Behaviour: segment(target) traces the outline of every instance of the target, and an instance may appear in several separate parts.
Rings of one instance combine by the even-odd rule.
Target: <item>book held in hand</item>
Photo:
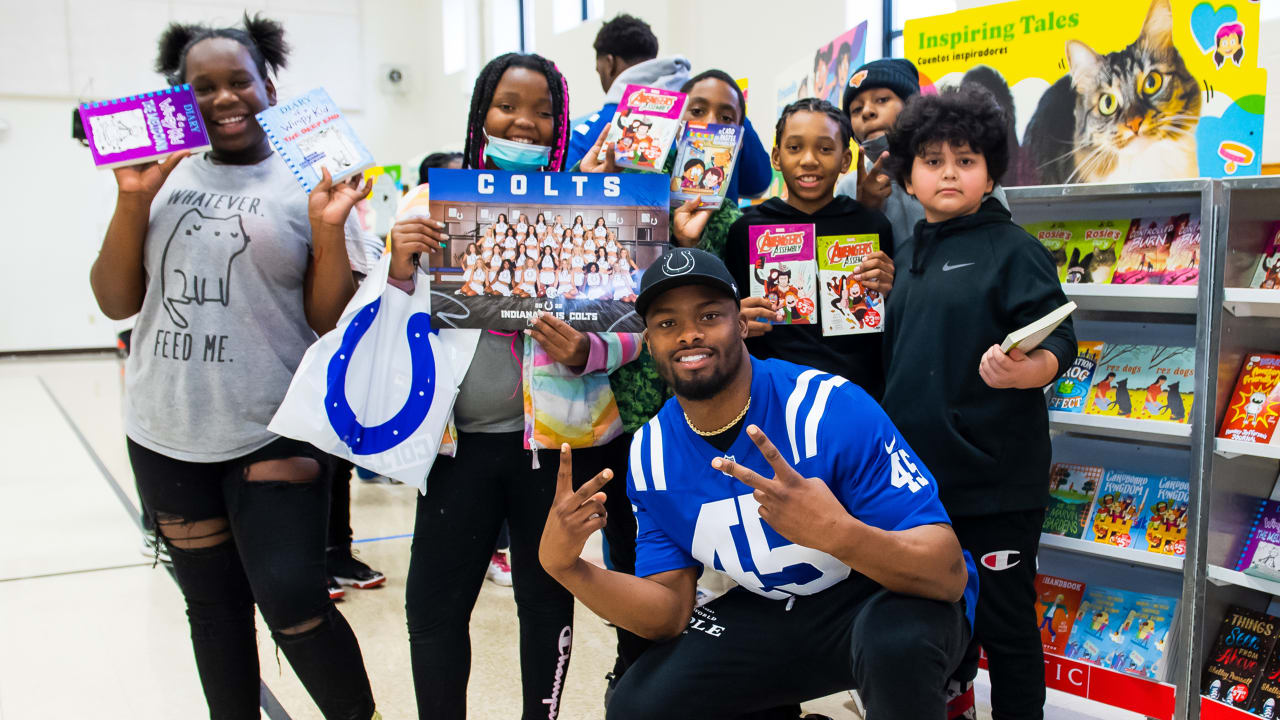
[[[286,163],[305,192],[309,193],[322,179],[322,168],[327,168],[335,184],[374,166],[375,162],[335,103],[324,89],[318,88],[300,97],[266,109],[255,116],[265,131],[274,149]]]
[[[209,138],[191,85],[182,84],[153,92],[105,101],[82,104],[78,109],[96,167],[112,168],[145,163],[163,158],[178,151],[202,152],[211,148]]]
[[[764,297],[773,309],[783,313],[781,320],[772,324],[814,324],[816,317],[816,273],[814,224],[790,224],[786,225],[756,225],[748,227],[749,257],[750,266],[748,270],[752,297]]]
[[[1246,355],[1245,363],[1240,372],[1218,434],[1220,438],[1260,444],[1273,444],[1277,439],[1276,428],[1280,420],[1280,354],[1254,352]]]
[[[637,85],[626,85],[605,141],[614,145],[615,159],[617,167],[654,172],[663,172],[668,157],[678,138],[686,95],[679,92]],[[603,149],[599,160],[605,160]]]
[[[1104,345],[1101,341],[1083,341],[1077,343],[1078,347],[1077,354],[1072,363],[1059,379],[1053,383],[1048,405],[1050,410],[1083,414],[1094,376]]]
[[[1025,353],[1029,353],[1033,350],[1059,326],[1077,307],[1074,302],[1069,302],[1024,327],[1009,333],[1001,345],[1001,350],[1006,353],[1015,348],[1021,349]]]
[[[676,160],[672,173],[671,192],[671,206],[677,207],[692,199],[700,198],[702,207],[719,208],[723,203],[743,139],[743,127],[738,125],[691,123],[687,124],[678,145]]]
[[[823,336],[830,336],[884,332],[884,297],[877,291],[867,287],[854,277],[865,260],[880,249],[879,236],[875,234],[844,236],[821,236],[817,238],[818,285]]]

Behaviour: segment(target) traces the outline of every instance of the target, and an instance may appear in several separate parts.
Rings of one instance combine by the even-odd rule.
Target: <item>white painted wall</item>
[[[418,158],[430,150],[460,150],[475,69],[443,75],[441,0],[48,0],[0,0],[0,169],[0,212],[9,219],[0,285],[0,352],[112,346],[117,325],[99,314],[86,281],[115,199],[111,175],[93,169],[87,151],[69,139],[70,113],[78,100],[127,94],[157,87],[160,79],[150,71],[158,32],[171,20],[233,21],[245,6],[283,20],[295,49],[292,66],[279,80],[283,97],[323,84],[347,110],[360,135],[382,163],[401,163],[411,178]],[[604,18],[626,11],[647,19],[659,37],[661,54],[685,53],[697,71],[714,66],[750,81],[749,117],[766,138],[772,135],[777,70],[857,23],[859,11],[874,11],[880,0],[604,0]],[[558,34],[553,32],[550,0],[525,0],[532,5],[533,49],[555,60],[570,82],[571,112],[576,117],[597,109],[602,101],[591,45],[601,21],[590,21]],[[1272,88],[1280,78],[1280,22],[1280,18],[1264,23],[1262,56],[1272,69]],[[1280,162],[1280,113],[1271,114],[1263,160]],[[380,76],[390,64],[406,72],[404,93],[386,93]],[[485,8],[504,7],[498,0],[473,1],[483,29]],[[956,0],[957,8],[988,4],[992,0]],[[874,22],[869,57],[879,55]]]

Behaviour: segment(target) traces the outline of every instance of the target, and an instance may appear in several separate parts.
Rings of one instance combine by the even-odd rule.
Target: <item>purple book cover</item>
[[[148,162],[184,150],[199,152],[210,148],[210,142],[191,86],[184,84],[153,92],[106,101],[81,104],[79,111],[96,167],[111,168]]]
[[[811,224],[784,224],[780,225],[754,225],[748,227],[751,296],[767,298],[775,310],[782,311],[783,319],[772,324],[816,324],[817,275],[815,226]]]
[[[1234,569],[1251,575],[1280,580],[1280,503],[1265,499],[1259,501],[1249,529],[1244,538],[1239,558]]]

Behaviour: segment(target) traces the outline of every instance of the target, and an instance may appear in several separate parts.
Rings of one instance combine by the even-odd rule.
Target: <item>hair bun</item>
[[[158,55],[154,66],[156,71],[162,75],[172,84],[177,84],[181,81],[177,77],[186,50],[190,42],[199,34],[208,30],[204,26],[197,24],[170,23],[162,33],[159,40]]]
[[[284,27],[280,22],[264,17],[259,13],[251,16],[246,11],[242,20],[245,29],[260,53],[270,73],[274,76],[287,65],[287,58],[290,48],[285,39]]]

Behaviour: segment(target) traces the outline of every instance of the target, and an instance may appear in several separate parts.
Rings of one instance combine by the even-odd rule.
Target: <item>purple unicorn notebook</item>
[[[149,162],[182,150],[197,152],[209,149],[211,145],[191,86],[184,84],[153,92],[106,101],[81,104],[79,111],[96,167],[111,168]]]

